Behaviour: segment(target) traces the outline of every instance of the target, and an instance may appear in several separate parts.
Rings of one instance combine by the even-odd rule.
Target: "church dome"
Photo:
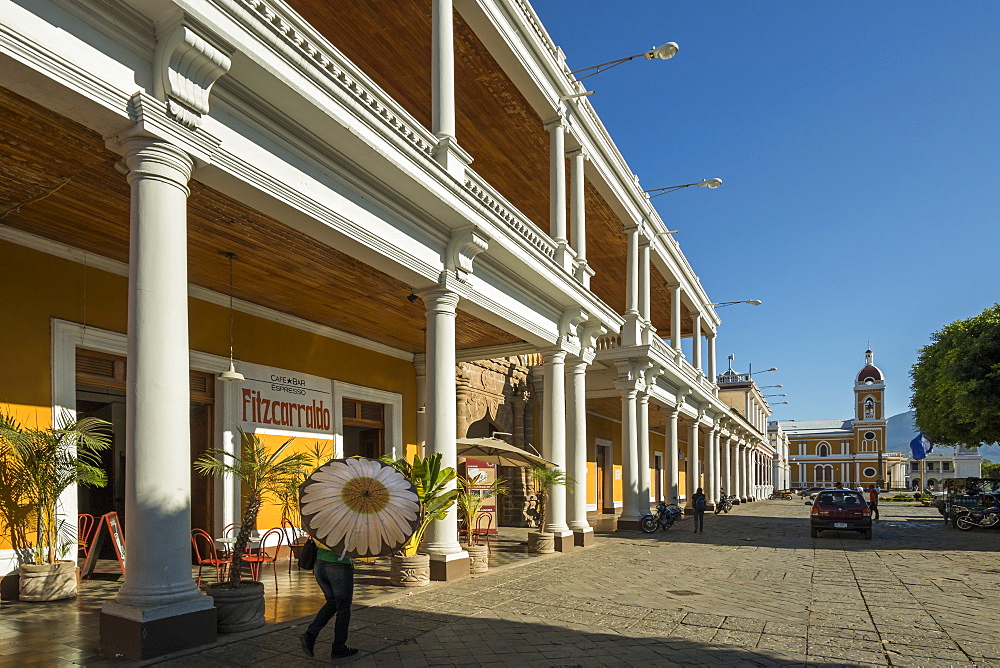
[[[858,374],[856,384],[860,385],[867,384],[878,384],[884,382],[884,376],[880,369],[873,364],[873,353],[870,349],[866,351],[866,365]]]

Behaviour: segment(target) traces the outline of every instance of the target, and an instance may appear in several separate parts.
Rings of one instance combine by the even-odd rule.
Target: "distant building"
[[[790,474],[793,486],[806,487],[810,486],[831,487],[837,482],[852,487],[876,484],[886,488],[901,487],[906,484],[906,455],[896,452],[886,452],[886,416],[884,410],[885,377],[874,363],[872,350],[865,352],[865,367],[858,373],[854,386],[855,417],[849,419],[777,422],[773,430],[783,432],[789,443]]]
[[[932,452],[923,460],[916,460],[911,457],[906,462],[906,485],[908,489],[915,489],[919,487],[920,479],[920,461],[924,463],[925,485],[929,488],[940,489],[943,479],[956,478],[981,477],[982,473],[982,464],[983,458],[976,447],[960,446],[934,446]]]

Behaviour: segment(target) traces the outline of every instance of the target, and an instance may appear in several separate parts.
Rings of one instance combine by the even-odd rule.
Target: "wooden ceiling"
[[[454,16],[455,41],[456,129],[459,144],[475,158],[471,167],[545,232],[549,230],[549,135],[541,119],[457,11]],[[431,128],[431,0],[339,0],[335,3],[310,0],[288,0],[291,6],[404,107],[419,122]],[[620,314],[625,310],[625,278],[627,251],[622,222],[589,182],[586,187],[587,252],[589,264],[596,272],[591,284],[592,291]],[[652,283],[652,320],[659,331],[670,331],[670,296],[661,277]],[[690,336],[691,319],[684,308],[684,332]]]
[[[189,282],[228,295],[228,262],[220,253],[234,252],[234,297],[414,353],[424,351],[425,312],[422,304],[406,301],[411,287],[328,246],[316,243],[310,238],[214,190],[192,180],[188,212]],[[77,124],[0,87],[0,160],[4,166],[0,176],[0,218],[4,224],[123,262],[129,261],[129,187],[124,177],[113,168],[119,157],[105,148],[102,138]],[[515,342],[520,339],[460,310],[456,325],[458,349]],[[294,259],[294,269],[285,269],[289,259]]]

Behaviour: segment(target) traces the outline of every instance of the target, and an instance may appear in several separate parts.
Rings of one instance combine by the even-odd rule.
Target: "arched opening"
[[[818,447],[817,452],[818,456],[825,457],[829,456],[829,445],[825,443],[821,443]]]

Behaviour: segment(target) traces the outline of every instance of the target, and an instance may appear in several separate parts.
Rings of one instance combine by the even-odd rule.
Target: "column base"
[[[557,552],[568,552],[573,550],[575,546],[575,542],[574,533],[571,531],[561,531],[559,532],[553,532],[554,540],[554,547]]]
[[[192,600],[155,608],[139,608],[120,604],[114,601],[104,602],[99,620],[100,652],[105,658],[119,658],[131,660],[143,660],[186,649],[213,643],[217,639],[216,610],[210,597],[202,596]]]
[[[573,531],[574,543],[575,547],[588,547],[593,544],[595,535],[593,527],[588,527],[585,529],[577,529]]]
[[[460,552],[447,554],[430,554],[430,580],[435,581],[453,581],[470,575],[471,563],[468,552],[464,550]]]
[[[732,501],[734,506],[739,505],[743,502],[738,498],[734,498]]]
[[[623,516],[618,519],[616,531],[640,531],[641,529],[639,518],[627,518]]]

